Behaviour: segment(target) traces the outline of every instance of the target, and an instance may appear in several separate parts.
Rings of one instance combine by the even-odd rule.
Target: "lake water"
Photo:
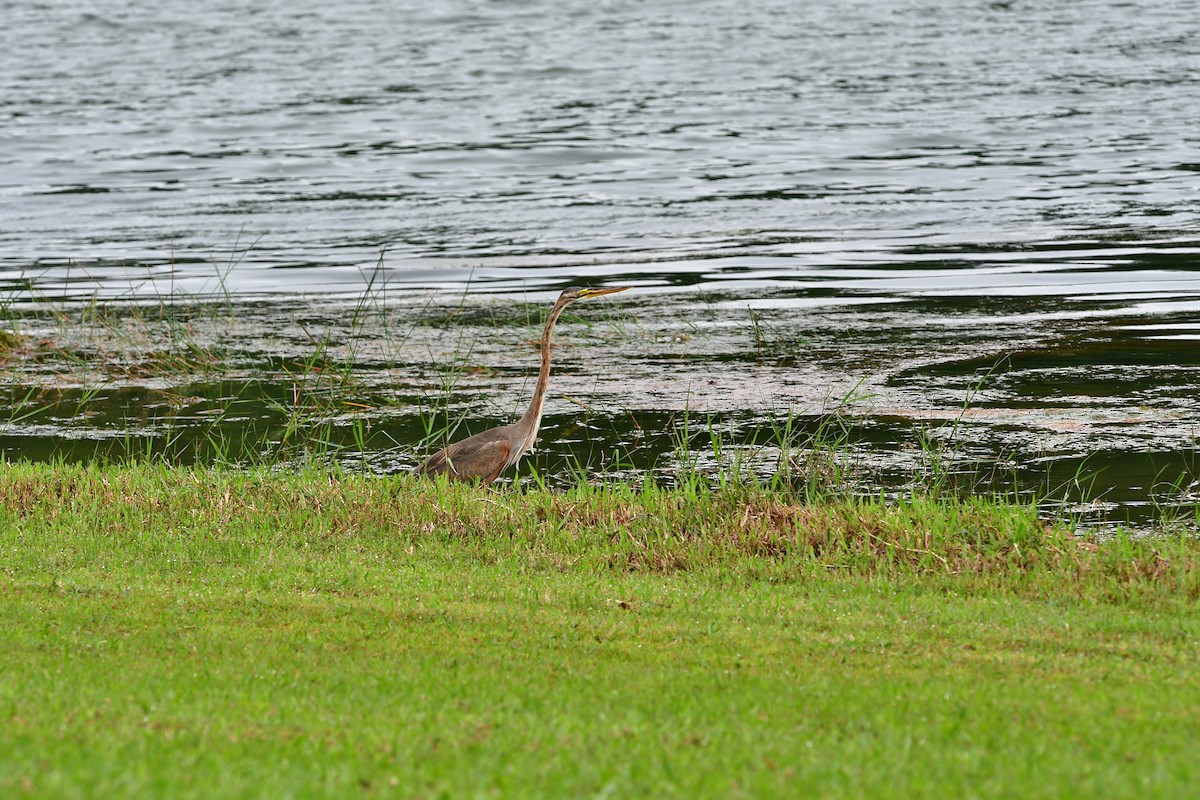
[[[569,283],[631,284],[636,290],[579,310],[563,329],[541,466],[554,473],[569,452],[631,452],[630,465],[647,465],[668,448],[684,408],[741,438],[788,413],[810,426],[844,404],[871,485],[902,485],[931,437],[965,470],[983,466],[1028,490],[1088,482],[1085,508],[1124,518],[1200,501],[1195,445],[1200,409],[1200,20],[1193,2],[738,2],[507,2],[165,3],[0,3],[0,290],[10,323],[35,341],[4,362],[9,401],[0,443],[8,457],[78,453],[114,437],[155,442],[200,425],[240,379],[264,387],[256,435],[274,436],[306,349],[325,340],[358,381],[363,415],[388,443],[364,444],[368,466],[385,472],[414,463],[405,450],[433,396],[472,425],[506,419],[524,403],[536,354],[511,342],[537,336],[537,310]],[[116,305],[217,295],[235,311],[191,319],[191,335],[239,364],[220,376],[103,369],[104,336],[67,331],[51,312],[96,299]],[[31,388],[58,398],[38,413],[18,412]],[[368,358],[352,342],[382,337],[391,345]],[[119,346],[121,363],[138,361],[136,336]],[[443,385],[445,362],[467,370],[451,388]],[[170,398],[208,398],[193,411]],[[371,321],[352,313],[370,295]],[[171,408],[169,425],[147,408]]]

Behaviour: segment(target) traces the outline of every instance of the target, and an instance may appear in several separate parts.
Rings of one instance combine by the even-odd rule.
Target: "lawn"
[[[391,477],[126,465],[103,467],[0,464],[0,795],[7,797],[560,797],[564,796],[797,797],[1191,797],[1200,783],[1200,614],[1200,544],[1187,537],[1084,539],[1020,506],[944,497],[891,504],[857,499],[795,505],[760,489],[589,487],[492,491]]]

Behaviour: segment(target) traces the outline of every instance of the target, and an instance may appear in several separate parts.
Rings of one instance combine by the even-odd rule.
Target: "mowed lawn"
[[[0,797],[834,797],[1193,797],[1200,782],[1200,546],[1192,539],[1078,541],[1024,509],[981,501],[928,500],[895,507],[861,501],[800,507],[759,491],[635,490],[628,487],[492,491],[395,478],[165,468],[0,464]]]

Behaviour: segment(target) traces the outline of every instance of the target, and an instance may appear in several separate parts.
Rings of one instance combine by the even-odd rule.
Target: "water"
[[[0,4],[0,292],[13,319],[56,345],[76,334],[44,322],[46,310],[97,297],[120,303],[214,293],[238,309],[239,341],[222,324],[194,322],[196,335],[241,365],[212,386],[192,373],[111,375],[29,350],[5,362],[12,412],[27,389],[86,394],[88,414],[44,413],[7,424],[1,438],[8,457],[76,450],[88,442],[166,437],[161,421],[131,427],[163,394],[227,398],[230,380],[257,380],[281,404],[290,390],[280,359],[303,359],[312,342],[297,330],[340,331],[370,279],[385,287],[388,324],[413,331],[382,363],[353,363],[376,420],[396,443],[369,447],[374,469],[398,469],[431,397],[482,421],[506,419],[527,397],[530,354],[511,352],[511,331],[481,323],[439,328],[441,310],[461,305],[490,319],[515,303],[543,304],[568,283],[629,283],[637,288],[603,309],[619,316],[616,354],[567,349],[557,376],[590,411],[596,450],[663,451],[681,406],[716,415],[739,437],[788,410],[811,422],[857,385],[870,399],[854,403],[857,436],[879,482],[910,472],[915,438],[950,425],[960,460],[1004,468],[1027,487],[1100,474],[1092,489],[1122,515],[1178,497],[1189,502],[1200,379],[1200,103],[1200,19],[1192,2],[857,2],[515,2],[218,4],[203,8],[173,1]],[[446,396],[437,365],[461,353],[472,341],[486,368]],[[547,418],[546,469],[578,442],[562,435],[580,408],[561,401]],[[175,423],[194,433],[186,407],[165,401]],[[536,335],[536,311],[522,305],[521,336]],[[286,347],[269,336],[288,329],[296,336]]]
[[[491,2],[221,3],[206,9],[168,2],[5,4],[0,65],[0,266],[7,276],[73,262],[101,279],[125,283],[144,266],[176,263],[188,275],[207,275],[234,250],[255,243],[233,280],[239,292],[335,285],[355,276],[339,266],[373,264],[382,250],[397,279],[421,284],[459,280],[473,266],[476,280],[543,281],[523,268],[553,263],[577,275],[591,262],[774,255],[786,267],[911,263],[910,256],[982,260],[997,252],[1062,251],[1118,241],[1169,250],[1196,241],[1200,117],[1193,88],[1200,75],[1200,17],[1189,0],[1145,4],[1071,1],[972,3],[951,9],[929,2]],[[723,267],[700,263],[687,270],[694,280]]]

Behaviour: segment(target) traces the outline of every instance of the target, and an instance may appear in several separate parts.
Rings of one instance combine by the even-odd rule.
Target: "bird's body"
[[[551,358],[550,343],[553,328],[564,308],[574,300],[623,291],[628,287],[598,289],[586,288],[569,288],[562,293],[551,310],[546,322],[541,339],[541,368],[531,404],[523,416],[517,422],[490,429],[450,445],[436,453],[418,470],[419,474],[430,475],[445,474],[453,480],[476,480],[486,484],[493,482],[505,469],[515,464],[535,443],[541,419],[543,404],[549,376]]]
[[[521,447],[518,441],[519,433],[515,423],[490,429],[450,445],[429,458],[420,470],[420,474],[431,475],[446,473],[451,479],[464,480],[479,480],[486,485],[495,481],[506,468],[516,463],[530,447]]]

